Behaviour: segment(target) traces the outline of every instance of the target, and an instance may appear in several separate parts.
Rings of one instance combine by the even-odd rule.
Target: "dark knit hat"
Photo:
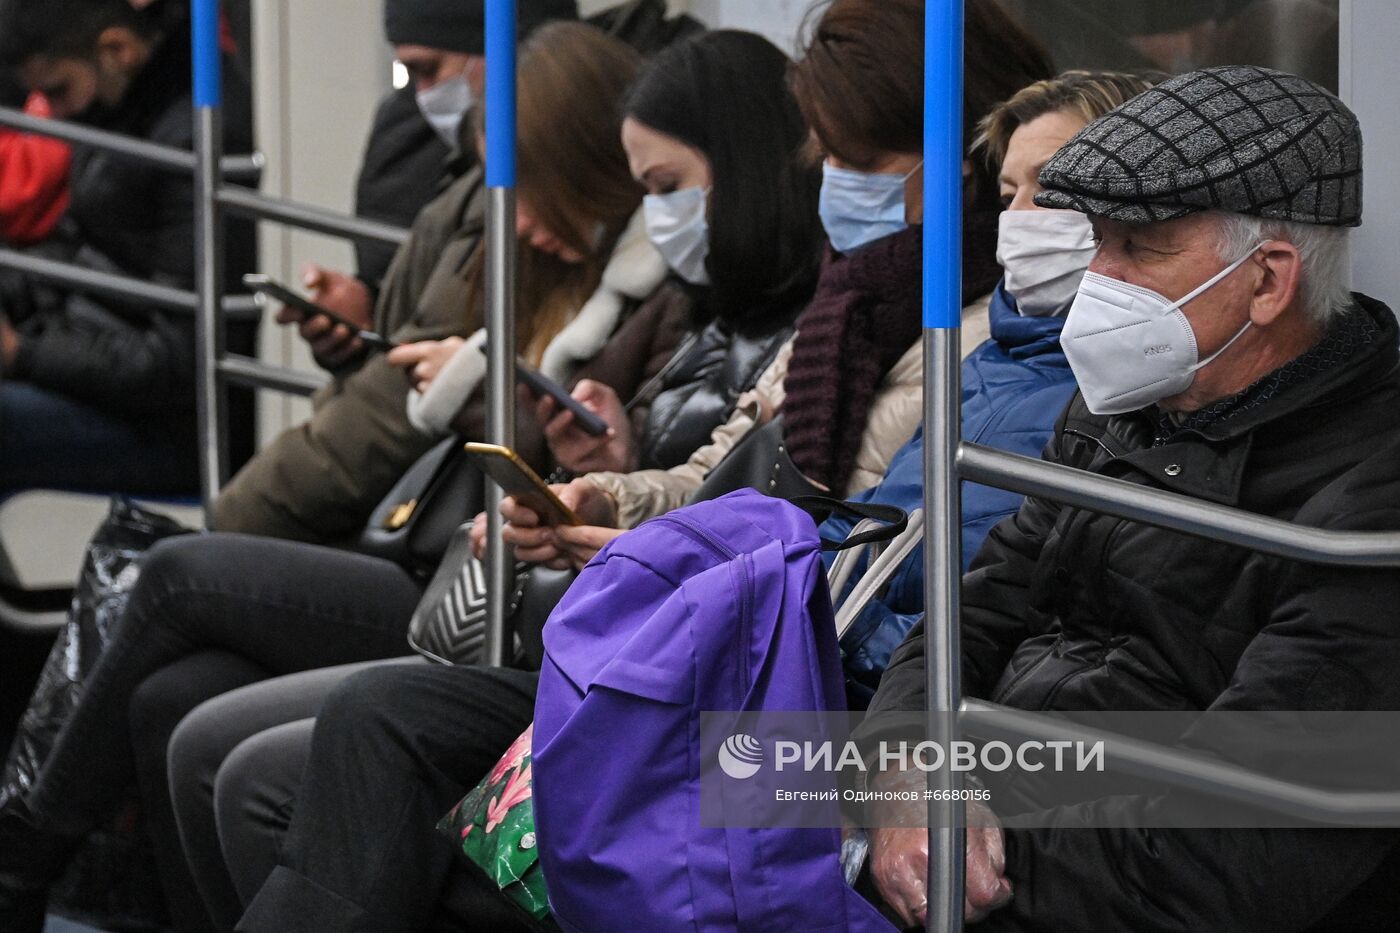
[[[1192,72],[1161,83],[1088,125],[1053,156],[1039,175],[1044,191],[1034,199],[1041,207],[1064,208],[1132,223],[1165,221],[1205,209],[1320,225],[1357,226],[1362,220],[1362,140],[1358,119],[1339,99],[1318,85],[1300,77],[1258,66],[1223,66]]]
[[[408,44],[476,55],[484,54],[485,10],[484,0],[386,0],[384,20],[386,37],[391,44]],[[517,0],[518,39],[523,39],[539,26],[551,20],[577,20],[576,0]]]

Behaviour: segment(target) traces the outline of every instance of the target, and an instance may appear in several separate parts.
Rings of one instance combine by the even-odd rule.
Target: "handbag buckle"
[[[396,506],[385,519],[383,523],[384,530],[397,531],[406,526],[416,510],[419,501],[415,498]]]

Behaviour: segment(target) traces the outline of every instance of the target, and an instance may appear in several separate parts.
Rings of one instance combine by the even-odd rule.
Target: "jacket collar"
[[[1108,418],[1083,417],[1081,401],[1066,422],[1066,431],[1094,439],[1116,462],[1141,473],[1170,490],[1226,505],[1237,504],[1250,453],[1258,432],[1308,408],[1332,404],[1360,394],[1400,366],[1400,328],[1392,311],[1380,302],[1357,293],[1354,313],[1368,314],[1380,334],[1343,365],[1332,366],[1311,379],[1235,415],[1198,428],[1183,429],[1164,444],[1152,446],[1156,431],[1156,407]]]
[[[1021,360],[1047,353],[1060,353],[1060,335],[1066,319],[1062,316],[1024,316],[1020,314],[1014,298],[1006,291],[1004,278],[992,293],[989,307],[990,335],[1004,351],[1013,358]]]

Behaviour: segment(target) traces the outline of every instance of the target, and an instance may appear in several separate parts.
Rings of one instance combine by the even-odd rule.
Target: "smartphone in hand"
[[[530,367],[522,361],[517,360],[516,367],[517,381],[525,386],[537,397],[548,396],[554,399],[556,403],[572,412],[578,425],[584,432],[593,437],[600,437],[606,434],[609,429],[607,422],[571,396],[562,386]],[[484,344],[480,349],[483,354],[487,352]]]
[[[337,324],[348,328],[367,345],[376,350],[387,351],[399,345],[376,332],[361,328],[335,312],[312,302],[265,274],[245,274],[242,283],[251,290],[295,309],[308,318],[322,316]]]
[[[514,451],[502,446],[467,442],[465,449],[469,457],[510,496],[539,515],[542,523],[548,526],[567,525],[577,526],[585,524]]]

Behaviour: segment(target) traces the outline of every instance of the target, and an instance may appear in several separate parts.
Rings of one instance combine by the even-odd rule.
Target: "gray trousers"
[[[466,866],[449,840],[434,829],[439,818],[484,775],[532,720],[536,675],[514,670],[440,666],[410,658],[307,672],[258,684],[207,702],[183,721],[170,746],[171,786],[183,843],[201,893],[220,927],[255,933],[406,933],[423,930],[510,933],[555,929],[520,912],[476,869]]]

